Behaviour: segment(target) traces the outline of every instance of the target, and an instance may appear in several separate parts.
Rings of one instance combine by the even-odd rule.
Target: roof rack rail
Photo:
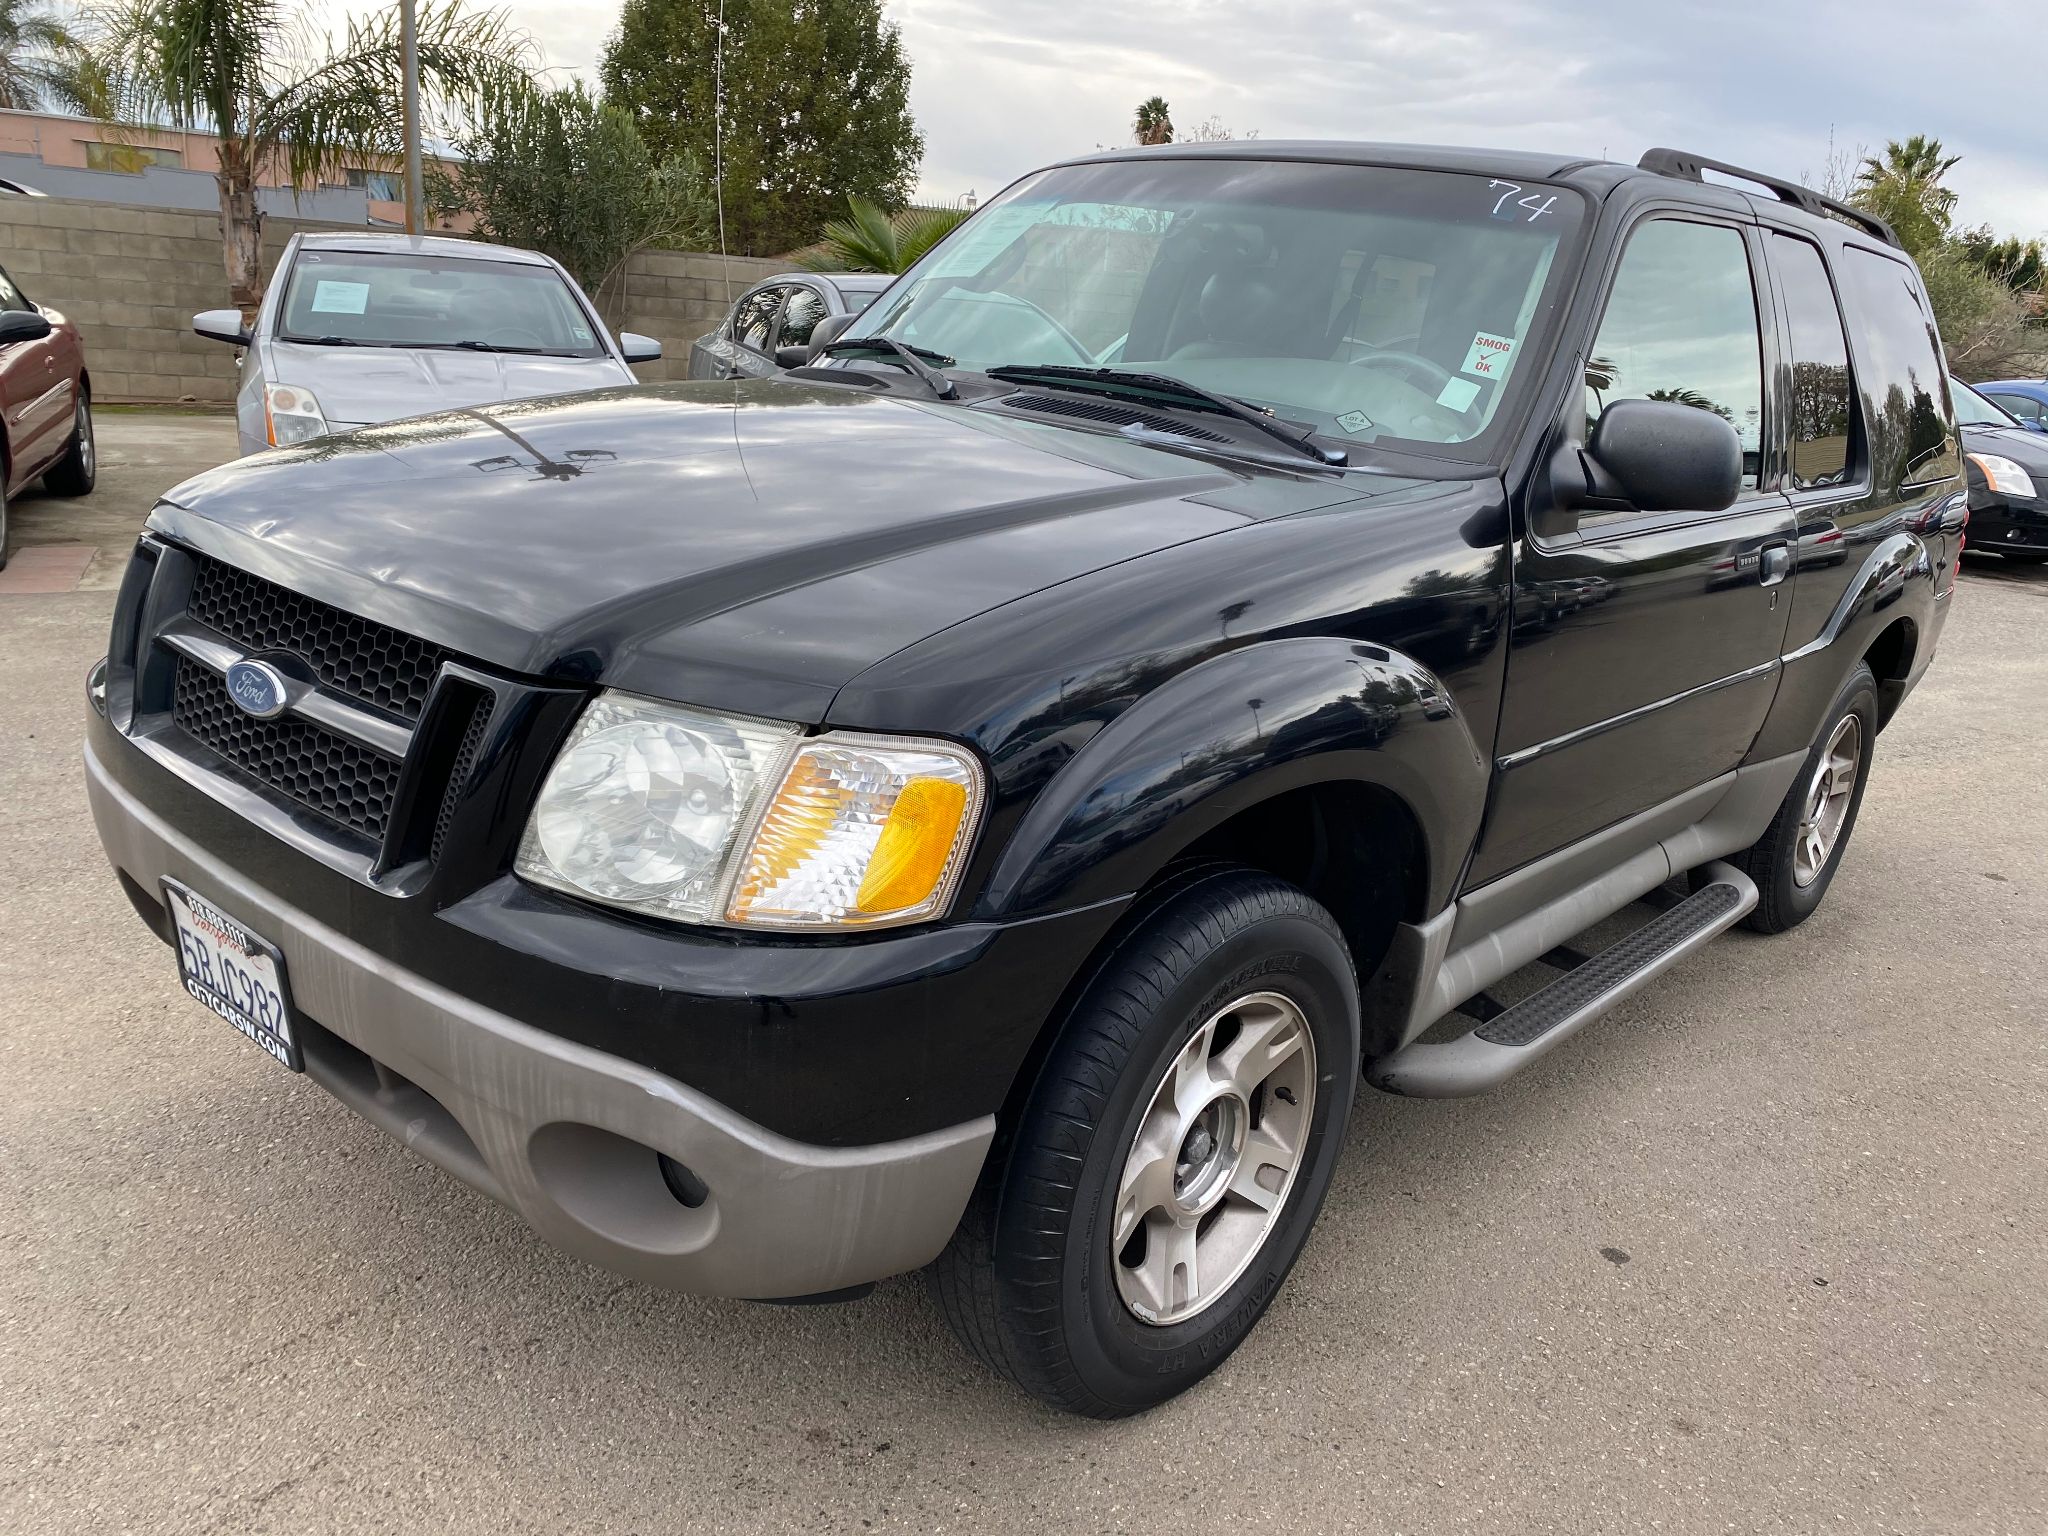
[[[1834,217],[1845,220],[1892,246],[1902,246],[1898,236],[1884,219],[1816,192],[1803,185],[1693,153],[1669,148],[1654,148],[1645,153],[1637,164],[1642,170],[1704,184],[1703,171],[1710,170],[1764,187],[1783,201],[1818,217]]]

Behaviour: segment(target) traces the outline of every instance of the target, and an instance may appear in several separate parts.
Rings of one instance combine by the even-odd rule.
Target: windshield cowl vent
[[[1071,417],[1117,427],[1137,426],[1193,440],[1226,444],[1233,439],[1214,431],[1182,422],[1172,417],[1105,400],[1093,400],[1038,393],[1018,393],[1006,397],[999,403],[1011,410]]]

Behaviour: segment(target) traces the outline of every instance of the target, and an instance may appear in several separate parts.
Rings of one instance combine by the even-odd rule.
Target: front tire
[[[9,520],[5,481],[6,479],[4,461],[0,461],[0,571],[6,567],[8,555]]]
[[[954,1241],[933,1268],[934,1292],[948,1320],[972,1352],[1032,1395],[1065,1410],[1107,1419],[1139,1412],[1185,1390],[1222,1363],[1263,1315],[1304,1244],[1340,1153],[1359,1072],[1357,984],[1349,951],[1333,918],[1301,890],[1264,874],[1229,868],[1207,871],[1162,898],[1105,960],[1060,1030],[1005,1149],[1000,1145]]]
[[[78,391],[74,412],[74,426],[71,441],[64,458],[44,475],[43,482],[47,490],[55,496],[76,497],[90,494],[95,487],[97,466],[96,443],[91,412],[89,392],[81,386]]]
[[[1835,875],[1857,820],[1877,733],[1878,699],[1875,679],[1868,665],[1859,661],[1824,717],[1823,728],[1764,838],[1734,860],[1758,886],[1759,902],[1744,921],[1752,930],[1767,934],[1781,933],[1804,921],[1819,905]]]

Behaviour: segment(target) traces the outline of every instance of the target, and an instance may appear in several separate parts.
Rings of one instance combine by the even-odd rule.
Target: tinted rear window
[[[1794,490],[1837,485],[1847,479],[1852,412],[1848,353],[1838,305],[1818,248],[1802,239],[1776,233],[1771,242],[1788,314],[1792,355],[1791,471]]]
[[[1854,330],[1859,338],[1860,386],[1875,486],[1884,489],[1924,484],[1957,475],[1961,465],[1953,434],[1936,330],[1914,271],[1905,263],[1853,246],[1846,247],[1839,267],[1847,287]]]

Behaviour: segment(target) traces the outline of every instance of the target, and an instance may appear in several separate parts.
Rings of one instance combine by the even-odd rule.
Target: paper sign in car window
[[[1461,378],[1451,378],[1437,396],[1438,403],[1454,411],[1462,412],[1468,409],[1479,394],[1480,385],[1469,379]]]
[[[360,315],[365,313],[370,284],[323,279],[317,282],[312,307],[312,312]]]
[[[1504,378],[1516,346],[1515,338],[1480,332],[1476,333],[1460,369],[1461,372],[1481,378],[1498,380]]]

